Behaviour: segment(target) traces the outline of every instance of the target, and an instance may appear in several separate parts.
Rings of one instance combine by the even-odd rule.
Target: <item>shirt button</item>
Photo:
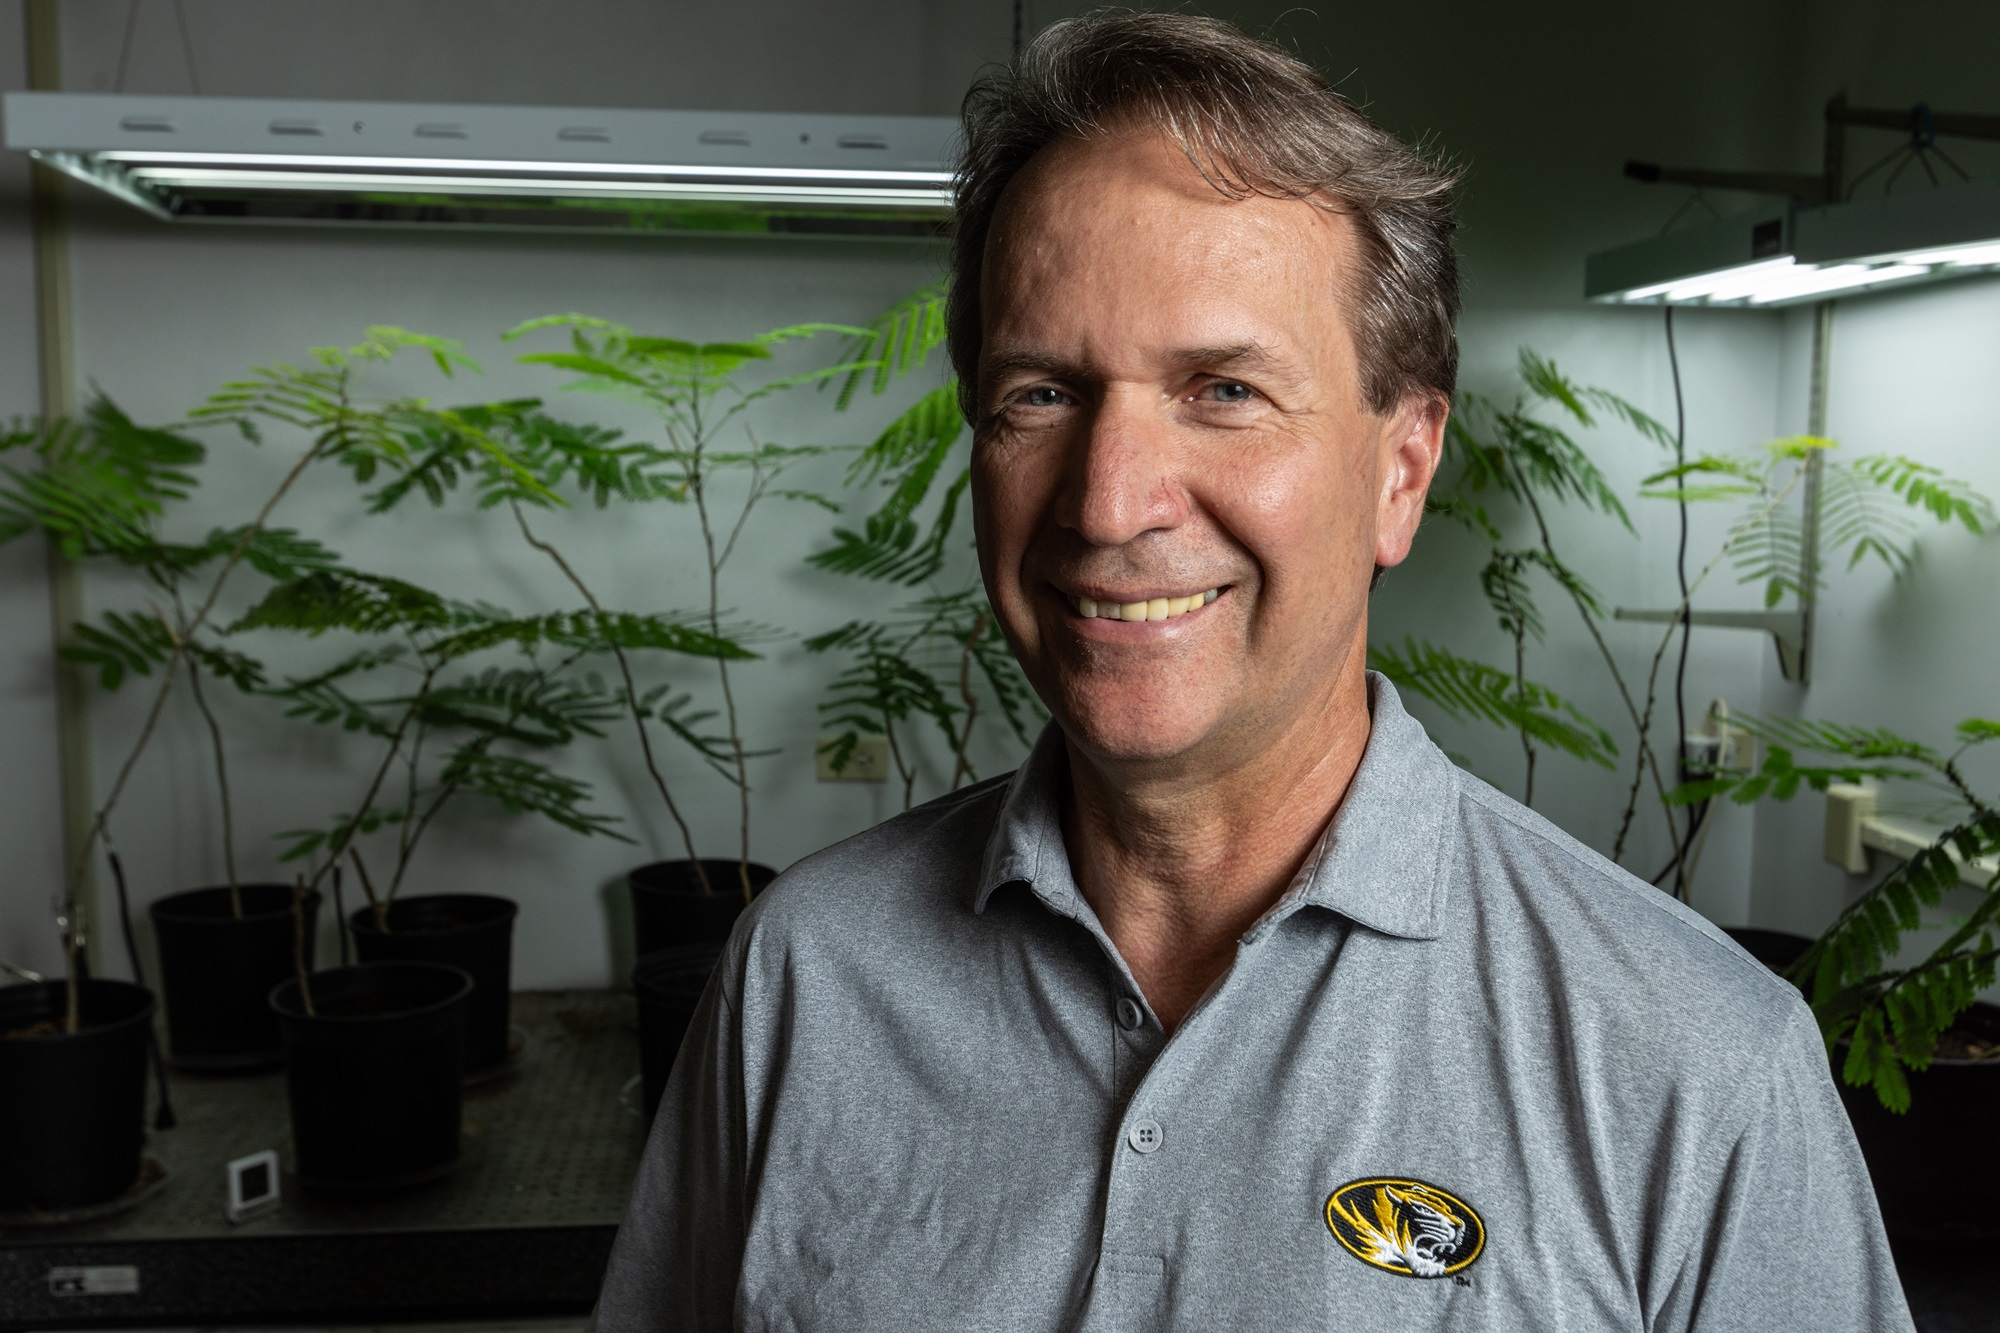
[[[1126,1031],[1135,1031],[1143,1025],[1144,1015],[1139,1005],[1130,997],[1119,998],[1116,1007],[1116,1018],[1119,1026]]]
[[[1149,1154],[1157,1150],[1162,1144],[1163,1130],[1159,1123],[1151,1119],[1143,1119],[1133,1123],[1128,1136],[1128,1142],[1132,1149],[1141,1154]]]

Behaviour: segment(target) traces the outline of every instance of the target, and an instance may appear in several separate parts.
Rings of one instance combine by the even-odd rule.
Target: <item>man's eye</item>
[[[1231,381],[1217,381],[1207,386],[1207,391],[1212,397],[1213,401],[1232,403],[1246,402],[1255,396],[1255,391],[1245,384]]]
[[[1023,396],[1023,400],[1027,406],[1041,408],[1057,406],[1062,402],[1063,396],[1060,390],[1047,386],[1036,386],[1027,390]]]

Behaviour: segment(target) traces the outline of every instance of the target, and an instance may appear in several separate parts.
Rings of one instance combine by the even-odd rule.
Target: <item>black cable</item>
[[[121,928],[134,982],[142,988],[146,985],[130,919],[127,883],[120,858],[115,852],[106,851],[116,884]],[[148,1022],[147,1039],[149,1061],[153,1068],[157,1086],[157,1107],[153,1127],[163,1130],[175,1127],[177,1119],[172,1108],[163,1056],[160,1052],[156,1030]]]
[[[1675,676],[1676,770],[1680,782],[1688,781],[1686,738],[1685,678],[1690,645],[1690,591],[1687,573],[1687,553],[1689,537],[1689,513],[1685,494],[1686,472],[1679,472],[1676,493],[1679,529],[1676,568],[1680,600],[1679,624],[1681,639]],[[1685,468],[1685,402],[1673,321],[1674,306],[1664,305],[1665,331],[1676,409],[1675,456],[1677,469]],[[1686,851],[1699,822],[1691,814],[1684,837],[1676,839],[1675,857],[1682,870],[1676,874],[1676,898],[1684,897]]]

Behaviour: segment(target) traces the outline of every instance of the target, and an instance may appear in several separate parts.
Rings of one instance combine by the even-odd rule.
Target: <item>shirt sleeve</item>
[[[597,1333],[710,1333],[735,1327],[735,1304],[745,1236],[745,1143],[741,1029],[722,982],[732,956],[726,952],[698,1005],[656,1113],[626,1213],[615,1240],[604,1283],[589,1327]]]
[[[1809,1010],[1797,1004],[1758,1085],[1746,1090],[1747,1120],[1725,1161],[1716,1199],[1653,1328],[1694,1333],[1784,1333],[1790,1329],[1826,1333],[1905,1331],[1914,1329],[1881,1223],[1871,1181],[1834,1083],[1823,1043]]]

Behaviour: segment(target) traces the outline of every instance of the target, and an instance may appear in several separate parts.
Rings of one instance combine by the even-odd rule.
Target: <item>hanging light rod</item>
[[[1741,215],[1674,230],[1654,238],[1590,256],[1586,262],[1585,297],[1611,304],[1692,305],[1773,308],[1873,290],[2000,270],[2000,184],[1969,181],[1856,200],[1853,188],[1899,155],[1932,171],[1928,154],[1959,170],[1935,145],[1938,135],[2000,140],[2000,116],[1939,114],[1922,104],[1907,111],[1851,108],[1838,96],[1826,107],[1827,145],[1824,175],[1676,169],[1629,161],[1625,174],[1637,180],[1783,195],[1785,202]],[[1844,169],[1846,129],[1854,126],[1907,130],[1911,138],[1903,149],[1848,182]]]
[[[165,221],[187,222],[606,232],[923,239],[947,235],[951,216],[950,142],[958,123],[953,119],[207,98],[11,92],[4,97],[6,144]]]

